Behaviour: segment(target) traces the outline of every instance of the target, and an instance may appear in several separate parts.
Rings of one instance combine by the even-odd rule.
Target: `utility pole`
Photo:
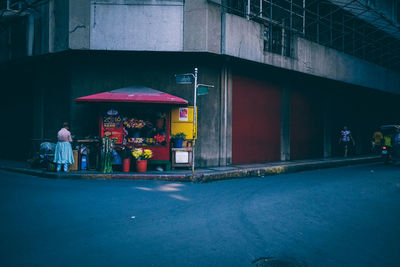
[[[193,125],[193,136],[192,157],[192,161],[191,165],[192,169],[192,174],[194,177],[195,169],[195,145],[197,133],[197,99],[197,95],[204,95],[208,94],[207,88],[214,88],[214,86],[213,85],[201,84],[198,83],[198,67],[194,68],[194,73],[191,73],[175,75],[177,84],[190,84],[194,81],[194,98]],[[198,92],[198,87],[202,87],[203,90],[202,90]]]
[[[196,140],[195,138],[197,129],[196,128],[196,124],[197,116],[196,118],[197,108],[197,82],[198,68],[195,68],[194,71],[194,102],[193,121],[193,142],[192,161],[192,175],[194,175],[195,165],[195,144]]]

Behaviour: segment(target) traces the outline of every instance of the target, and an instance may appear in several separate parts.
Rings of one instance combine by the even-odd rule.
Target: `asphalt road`
[[[262,178],[232,180],[202,184],[146,181],[48,179],[0,171],[0,266],[212,266],[254,266],[258,259],[265,257],[296,261],[308,266],[400,266],[400,167],[373,164],[305,172]]]

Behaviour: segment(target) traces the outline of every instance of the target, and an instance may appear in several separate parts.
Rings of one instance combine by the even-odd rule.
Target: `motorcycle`
[[[391,147],[386,146],[382,146],[381,154],[382,156],[383,162],[387,164],[391,159]]]
[[[384,125],[380,127],[380,129],[384,136],[384,143],[382,147],[381,152],[382,159],[384,163],[394,162],[400,160],[400,145],[399,141],[400,131],[400,125]]]

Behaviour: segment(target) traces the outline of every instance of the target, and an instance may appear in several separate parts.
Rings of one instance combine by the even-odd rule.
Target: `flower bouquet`
[[[128,147],[127,146],[123,146],[120,152],[120,155],[123,161],[123,172],[129,172],[130,168],[131,160],[131,152],[132,150]]]
[[[152,158],[152,151],[149,149],[135,148],[132,152],[132,156],[137,160],[146,160]]]
[[[149,149],[136,148],[132,151],[132,155],[136,160],[136,167],[137,171],[142,173],[147,171],[147,160],[151,158],[152,158],[153,155],[151,150]]]
[[[154,137],[154,141],[159,144],[163,144],[164,143],[166,139],[165,136],[158,134],[155,136]]]
[[[126,128],[133,129],[142,129],[145,125],[146,127],[146,122],[142,120],[138,120],[133,118],[128,120],[127,120],[123,123]]]

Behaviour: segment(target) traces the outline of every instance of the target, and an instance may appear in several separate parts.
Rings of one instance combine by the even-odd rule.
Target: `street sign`
[[[199,86],[197,89],[197,96],[207,95],[208,93],[208,87],[203,86]]]
[[[192,84],[193,82],[193,78],[192,74],[178,74],[180,75],[175,75],[176,79],[176,83],[179,84]]]
[[[197,81],[198,75],[198,68],[194,68],[194,73],[181,74],[175,75],[177,84],[192,84],[194,81],[194,105],[193,118],[197,118],[197,103],[196,105],[197,96],[206,95],[208,94],[208,88],[214,88],[214,85],[200,84],[198,84],[198,79]],[[193,139],[192,154],[192,165],[191,163],[192,171],[192,175],[194,175],[195,159],[195,138]],[[198,120],[194,119],[193,120],[193,136],[197,136],[196,121]]]

